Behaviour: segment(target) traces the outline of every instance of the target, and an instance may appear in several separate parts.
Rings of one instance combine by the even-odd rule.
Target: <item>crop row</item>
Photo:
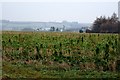
[[[119,55],[118,48],[118,35],[116,34],[91,34],[67,33],[43,33],[25,33],[20,32],[16,33],[15,32],[7,33],[9,32],[4,32],[2,35],[2,40],[3,54],[3,58],[4,60],[7,56],[7,59],[14,60],[25,60],[23,61],[35,60],[43,62],[47,62],[49,61],[61,63],[66,63],[72,67],[79,66],[84,63],[91,63],[91,65],[94,64],[96,69],[101,67],[104,69],[102,70],[107,70],[107,68],[111,66],[116,66],[112,64],[118,59],[118,53]]]

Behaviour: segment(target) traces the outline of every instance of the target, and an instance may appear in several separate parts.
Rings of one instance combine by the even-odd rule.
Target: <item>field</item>
[[[100,34],[78,33],[62,32],[64,33],[58,32],[7,32],[7,31],[2,33],[2,77],[5,78],[120,78],[119,72],[120,68],[119,59],[120,59],[119,52],[119,48],[118,44],[119,44],[118,38],[118,34]]]

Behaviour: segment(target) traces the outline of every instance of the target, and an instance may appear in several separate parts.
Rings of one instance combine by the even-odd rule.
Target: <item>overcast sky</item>
[[[5,19],[15,21],[39,21],[46,22],[53,21],[60,22],[64,20],[72,22],[72,21],[76,21],[82,23],[91,23],[97,18],[95,17],[104,16],[111,16],[114,12],[117,13],[118,13],[118,0],[93,0],[89,1],[87,0],[83,1],[73,0],[70,1],[66,0],[57,0],[59,1],[53,0],[50,1],[46,0],[38,0],[40,1],[34,0],[15,0],[11,0],[11,2],[8,2],[8,0],[1,1],[2,3],[0,5],[0,19]]]

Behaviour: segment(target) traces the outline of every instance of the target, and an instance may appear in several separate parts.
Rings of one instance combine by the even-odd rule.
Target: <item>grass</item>
[[[3,64],[3,79],[4,77],[15,78],[35,78],[33,79],[40,78],[118,78],[119,76],[117,72],[113,72],[107,71],[106,72],[102,71],[98,72],[100,71],[84,70],[78,70],[74,69],[68,70],[62,70],[60,69],[56,66],[48,66],[39,64],[35,65],[35,63],[31,64],[27,64],[18,62],[8,62],[4,61]]]

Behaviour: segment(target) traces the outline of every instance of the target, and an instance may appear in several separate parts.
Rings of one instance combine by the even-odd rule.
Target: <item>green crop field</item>
[[[119,74],[118,70],[120,66],[116,63],[120,58],[118,49],[119,49],[118,45],[119,43],[118,38],[118,34],[108,34],[78,33],[62,32],[64,33],[58,32],[11,32],[7,31],[9,32],[2,32],[2,77],[5,78],[119,78]]]

